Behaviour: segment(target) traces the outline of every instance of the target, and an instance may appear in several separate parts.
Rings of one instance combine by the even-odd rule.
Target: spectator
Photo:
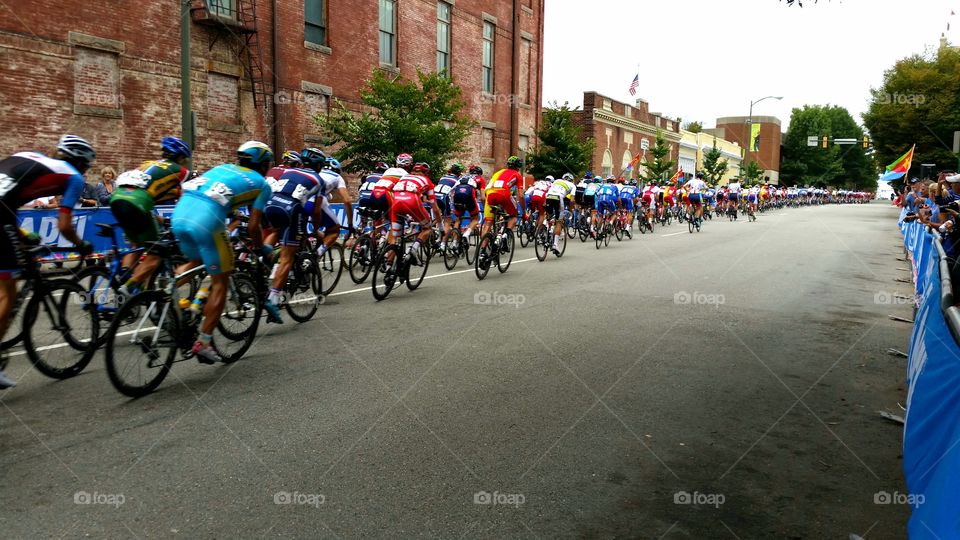
[[[85,182],[81,195],[77,203],[77,207],[94,207],[98,205],[97,195],[97,191],[96,187],[88,182]]]
[[[58,202],[56,197],[50,196],[52,197],[43,197],[33,200],[21,207],[25,209],[50,209],[58,207]]]
[[[939,184],[931,182],[927,186],[927,196],[920,211],[920,221],[923,223],[932,227],[938,227],[944,223],[949,217],[942,207],[951,201],[944,198],[941,194],[941,189]]]
[[[116,171],[111,167],[107,166],[102,168],[101,173],[101,182],[96,185],[95,192],[97,201],[100,206],[108,206],[110,201],[111,196],[115,188]]]
[[[960,199],[960,175],[952,172],[941,173],[941,185],[948,191],[943,195],[954,201]]]
[[[910,191],[907,192],[903,200],[904,207],[906,208],[908,213],[917,213],[918,208],[922,201],[922,193],[923,185],[918,177],[910,180]]]

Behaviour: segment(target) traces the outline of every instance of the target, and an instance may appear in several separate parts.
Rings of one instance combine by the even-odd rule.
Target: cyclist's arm
[[[342,199],[344,206],[347,219],[348,228],[352,230],[354,226],[353,219],[353,213],[352,200],[348,193],[347,189],[344,187],[338,187],[337,192]]]

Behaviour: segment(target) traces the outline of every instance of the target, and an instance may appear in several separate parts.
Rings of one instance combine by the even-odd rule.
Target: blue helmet
[[[306,148],[300,153],[301,158],[306,166],[319,171],[327,162],[327,156],[322,151],[314,147]]]
[[[326,168],[334,171],[339,173],[341,170],[341,164],[337,159],[332,156],[328,156],[326,159]]]
[[[273,161],[274,157],[273,153],[269,146],[264,143],[257,141],[249,141],[238,147],[238,158],[241,164],[246,163],[252,165],[257,165],[268,164]]]
[[[176,137],[171,136],[167,136],[162,139],[161,145],[163,153],[172,157],[183,157],[190,158],[192,154],[190,146],[182,140]]]
[[[585,178],[588,179],[592,179],[594,175],[593,175],[592,171],[587,171],[585,174]]]

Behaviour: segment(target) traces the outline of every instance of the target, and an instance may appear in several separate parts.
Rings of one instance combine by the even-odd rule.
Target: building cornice
[[[680,133],[671,131],[648,124],[627,118],[602,109],[593,109],[593,120],[614,126],[627,128],[647,135],[656,136],[657,132],[661,131],[666,139],[671,142],[680,142],[681,138]]]

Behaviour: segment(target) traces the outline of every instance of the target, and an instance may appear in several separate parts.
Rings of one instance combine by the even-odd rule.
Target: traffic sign
[[[808,136],[807,141],[807,146],[814,147],[815,147],[819,145],[819,137],[817,136]]]
[[[641,139],[641,143],[640,145],[642,150],[646,150],[649,149],[650,144],[648,139],[643,138],[645,139]]]

